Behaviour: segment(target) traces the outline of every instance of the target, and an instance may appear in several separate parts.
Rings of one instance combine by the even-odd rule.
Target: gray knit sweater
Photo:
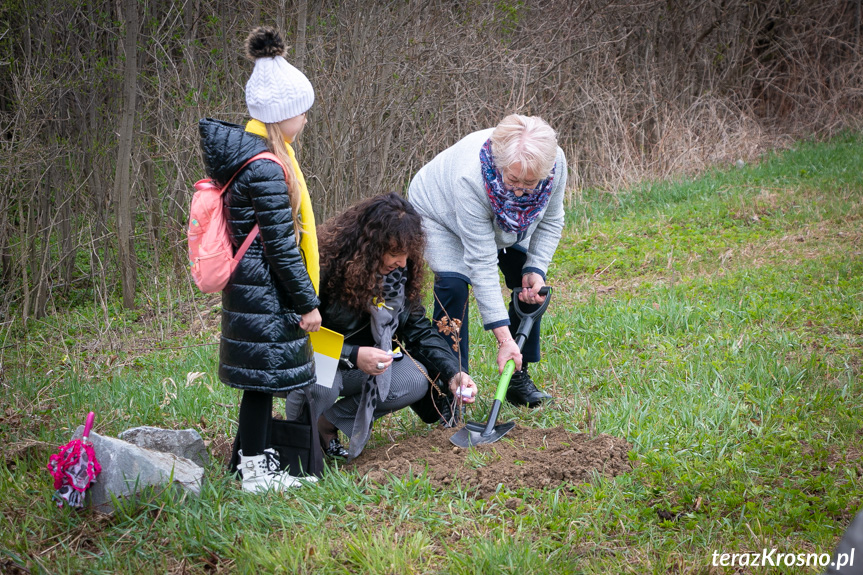
[[[479,156],[481,147],[490,138],[493,128],[470,134],[439,154],[416,174],[409,187],[409,200],[422,216],[427,243],[425,257],[433,272],[443,277],[459,277],[471,283],[485,329],[489,329],[510,324],[501,290],[497,265],[498,249],[510,248],[525,251],[528,256],[522,273],[536,272],[544,277],[559,241],[564,223],[564,194],[567,178],[567,166],[563,151],[558,147],[555,168],[555,179],[548,204],[526,231],[519,234],[505,232],[498,227],[485,188]]]

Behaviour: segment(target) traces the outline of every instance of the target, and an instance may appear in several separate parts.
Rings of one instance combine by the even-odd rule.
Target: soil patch
[[[568,432],[562,427],[546,429],[530,429],[517,426],[498,442],[463,449],[452,445],[449,440],[456,430],[436,428],[425,435],[408,437],[395,443],[364,450],[361,456],[346,466],[368,476],[374,482],[385,483],[391,475],[404,476],[411,472],[418,476],[425,471],[434,487],[444,488],[457,481],[466,488],[476,488],[480,497],[487,497],[496,493],[499,485],[511,490],[524,487],[537,488],[556,488],[562,485],[572,485],[587,482],[593,473],[613,477],[630,471],[632,467],[627,454],[632,447],[621,438],[603,434],[594,437],[584,434]]]

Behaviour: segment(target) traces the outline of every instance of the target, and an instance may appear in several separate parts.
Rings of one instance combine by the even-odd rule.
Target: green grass
[[[246,496],[214,465],[198,499],[166,493],[128,505],[111,517],[54,509],[45,462],[91,407],[99,413],[99,431],[112,435],[137,424],[197,428],[207,440],[224,441],[233,435],[238,395],[216,380],[218,314],[211,301],[182,285],[143,295],[140,312],[81,305],[27,326],[11,324],[0,334],[3,395],[0,438],[8,447],[0,475],[0,571],[73,573],[276,572],[295,573],[583,573],[734,572],[710,565],[713,552],[741,553],[775,547],[782,553],[829,553],[859,506],[863,483],[863,327],[863,177],[863,138],[849,133],[826,143],[804,143],[743,169],[717,170],[693,179],[649,183],[614,195],[587,190],[569,211],[568,224],[548,280],[557,290],[543,324],[543,361],[531,369],[536,381],[559,399],[553,407],[532,411],[505,406],[500,419],[516,419],[520,425],[614,434],[632,444],[633,472],[613,479],[597,476],[585,484],[550,490],[525,489],[482,499],[460,487],[437,491],[424,475],[402,477],[380,486],[351,473],[333,470],[318,484],[293,497]],[[472,308],[472,368],[484,398],[492,397],[497,381],[492,337],[481,332],[476,307]],[[372,447],[426,428],[407,410],[378,422]],[[819,573],[821,568],[781,567],[775,571]],[[474,413],[486,414],[487,398]],[[467,463],[483,466],[477,453]]]

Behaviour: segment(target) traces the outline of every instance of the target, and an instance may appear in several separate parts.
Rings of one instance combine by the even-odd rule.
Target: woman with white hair
[[[501,372],[509,358],[516,362],[516,371],[511,380],[506,399],[513,404],[535,407],[552,397],[537,389],[529,375],[527,366],[540,360],[540,321],[536,322],[523,348],[523,357],[512,337],[521,322],[510,305],[509,311],[505,306],[499,283],[498,270],[502,271],[507,288],[524,287],[519,297],[529,312],[545,300],[538,292],[545,284],[546,273],[560,238],[564,222],[564,193],[567,177],[566,160],[552,128],[540,118],[513,114],[506,117],[494,128],[471,133],[438,155],[415,175],[409,187],[409,199],[422,217],[427,239],[425,257],[434,274],[434,318],[442,334],[450,339],[461,363],[463,371],[468,372],[468,289],[472,286],[484,328],[493,332],[498,342],[498,365]]]

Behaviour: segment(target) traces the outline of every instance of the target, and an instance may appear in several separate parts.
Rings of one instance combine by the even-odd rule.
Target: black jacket
[[[440,335],[426,315],[422,304],[406,302],[405,307],[399,315],[399,325],[395,335],[398,341],[393,341],[393,348],[400,345],[405,357],[396,361],[416,361],[425,367],[431,379],[435,381],[442,391],[449,393],[447,385],[451,378],[460,371],[460,365],[453,351],[445,339]],[[349,358],[356,358],[356,349],[362,346],[376,346],[372,333],[369,312],[360,314],[325,293],[321,293],[321,301],[322,325],[346,336],[341,355],[340,368],[347,369],[355,367]],[[321,286],[326,285],[324,276],[327,270],[322,269]]]
[[[286,391],[314,383],[315,377],[313,353],[307,333],[299,327],[300,315],[313,310],[320,304],[298,248],[293,227],[292,212],[283,171],[279,165],[269,160],[259,160],[250,164],[236,176],[224,198],[229,229],[235,249],[239,247],[256,223],[260,225],[260,233],[240,262],[222,294],[222,322],[219,375],[220,380],[231,387],[269,392]],[[248,132],[241,126],[204,118],[199,124],[202,154],[207,175],[217,182],[224,183],[252,156],[267,150],[266,140]]]

